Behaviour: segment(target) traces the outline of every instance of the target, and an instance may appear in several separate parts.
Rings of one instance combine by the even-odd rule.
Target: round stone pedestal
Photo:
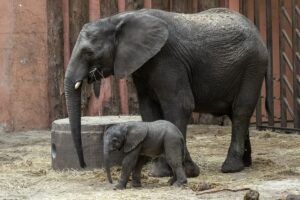
[[[101,168],[103,164],[103,134],[106,127],[115,124],[132,121],[141,121],[140,116],[99,116],[95,117],[81,117],[81,132],[83,148],[84,158],[88,169]],[[69,118],[62,119],[56,120],[52,123],[51,140],[51,149],[52,165],[53,169],[59,170],[68,169],[81,169],[79,163],[70,130]],[[122,152],[116,151],[111,154],[111,166],[121,164],[123,156]]]

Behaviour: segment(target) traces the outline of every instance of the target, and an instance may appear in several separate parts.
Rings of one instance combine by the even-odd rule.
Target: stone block
[[[103,166],[103,134],[106,127],[115,124],[132,121],[141,121],[140,116],[98,116],[94,117],[81,117],[81,129],[84,158],[87,165],[87,169],[100,168]],[[80,169],[78,158],[76,153],[71,134],[69,123],[69,118],[56,120],[52,123],[51,140],[51,151],[52,165],[53,169],[57,170],[70,169]],[[118,151],[111,154],[111,165],[117,165],[121,164],[123,156],[122,152]]]

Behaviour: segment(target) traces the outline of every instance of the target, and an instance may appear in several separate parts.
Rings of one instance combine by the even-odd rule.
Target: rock
[[[140,116],[99,116],[95,117],[81,117],[81,130],[83,147],[84,157],[85,161],[87,165],[87,169],[100,168],[103,164],[102,160],[103,150],[103,134],[106,126],[119,123],[133,121],[141,121]],[[70,169],[81,169],[78,160],[76,152],[74,146],[71,134],[69,123],[69,118],[62,119],[56,120],[52,123],[51,138],[51,151],[52,165],[53,169],[57,170]],[[122,152],[117,151],[111,154],[111,165],[117,165],[121,163],[123,156]]]
[[[259,194],[257,191],[253,190],[250,190],[245,194],[244,199],[245,200],[259,200]]]
[[[289,194],[286,198],[286,200],[300,200],[300,195]]]

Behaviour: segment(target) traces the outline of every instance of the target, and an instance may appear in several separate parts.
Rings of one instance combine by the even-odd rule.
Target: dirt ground
[[[188,147],[194,160],[200,166],[201,172],[200,177],[188,179],[188,184],[183,188],[176,188],[168,186],[167,182],[168,178],[154,178],[148,176],[150,165],[143,170],[142,189],[133,189],[128,183],[128,189],[121,191],[113,191],[113,185],[107,183],[104,171],[100,169],[89,171],[77,171],[71,170],[58,172],[51,169],[50,145],[50,131],[23,132],[17,133],[5,133],[0,131],[0,199],[242,199],[248,188],[256,190],[260,193],[260,199],[284,199],[289,194],[300,194],[300,135],[294,134],[289,135],[275,133],[268,131],[261,131],[251,130],[250,134],[253,150],[253,166],[239,173],[226,174],[220,173],[220,167],[225,158],[230,139],[230,127],[202,125],[190,125],[188,132]],[[114,168],[113,176],[115,184],[119,175],[119,168]]]

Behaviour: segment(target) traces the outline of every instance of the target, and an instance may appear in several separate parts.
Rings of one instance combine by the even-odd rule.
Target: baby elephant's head
[[[147,130],[148,130],[146,126],[141,126],[141,125],[137,123],[138,124],[132,124],[130,125],[126,124],[122,124],[114,125],[106,129],[103,140],[104,164],[106,169],[109,182],[112,183],[112,181],[110,173],[110,160],[109,160],[111,151],[120,150],[123,148],[124,153],[128,153],[136,148],[145,138],[147,134]]]
[[[104,153],[105,151],[109,153],[116,150],[121,150],[124,146],[124,152],[127,153],[136,148],[145,138],[147,134],[147,130],[148,130],[146,126],[139,123],[135,123],[129,124],[124,123],[120,124],[114,125],[106,129],[106,130],[104,134]]]
[[[105,151],[110,152],[114,151],[119,150],[123,147],[126,136],[127,130],[127,126],[120,126],[115,125],[110,127],[105,131],[104,138],[104,143]]]

